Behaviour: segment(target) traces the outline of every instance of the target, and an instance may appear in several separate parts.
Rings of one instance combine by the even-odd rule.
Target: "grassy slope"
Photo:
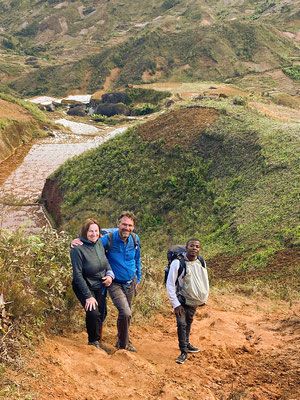
[[[83,218],[96,214],[104,226],[113,225],[119,211],[124,208],[132,209],[138,216],[137,230],[141,234],[147,248],[162,251],[168,244],[186,240],[190,235],[202,237],[205,255],[211,257],[218,253],[229,254],[244,254],[246,258],[252,254],[257,254],[257,259],[263,264],[274,251],[297,242],[297,184],[299,180],[297,154],[299,128],[295,125],[275,122],[241,106],[234,106],[223,103],[207,103],[221,110],[219,116],[207,129],[194,124],[196,114],[206,109],[196,108],[194,116],[188,115],[184,122],[184,112],[180,111],[162,116],[158,124],[150,121],[141,127],[133,129],[99,147],[67,162],[53,175],[60,180],[60,188],[64,195],[63,212],[65,227],[76,233]],[[164,119],[183,120],[177,131],[174,127],[174,121],[163,129]],[[251,258],[248,266],[257,261]]]

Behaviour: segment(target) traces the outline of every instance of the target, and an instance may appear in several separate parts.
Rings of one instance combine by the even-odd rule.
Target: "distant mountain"
[[[223,80],[243,76],[249,73],[261,73],[279,68],[292,66],[298,59],[298,51],[300,11],[300,1],[290,0],[277,1],[229,0],[218,1],[192,0],[141,0],[137,1],[103,0],[67,1],[47,0],[33,1],[29,0],[7,1],[0,0],[0,42],[1,50],[0,73],[2,85],[7,85],[25,95],[44,94],[66,94],[71,91],[93,91],[102,89],[107,78],[113,73],[113,86],[123,85],[128,82],[137,83],[168,79],[188,81],[199,80]]]

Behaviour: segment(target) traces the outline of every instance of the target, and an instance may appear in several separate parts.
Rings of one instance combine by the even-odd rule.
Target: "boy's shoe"
[[[190,344],[188,344],[187,347],[187,352],[190,353],[196,353],[200,352],[200,350],[192,345]]]
[[[182,364],[186,361],[187,357],[187,353],[183,351],[182,351],[180,355],[177,357],[175,361],[177,362],[175,363]]]

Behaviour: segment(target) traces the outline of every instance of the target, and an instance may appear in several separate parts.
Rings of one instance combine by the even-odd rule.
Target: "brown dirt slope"
[[[3,124],[0,128],[0,162],[6,158],[13,154],[14,150],[25,143],[29,142],[32,138],[33,131],[37,128],[37,122],[27,110],[20,106],[16,104],[0,99],[0,121],[4,120]]]
[[[22,107],[16,104],[0,99],[0,119],[8,118],[11,119],[24,122],[25,121],[34,121],[34,120],[31,114],[26,110]]]
[[[165,148],[168,149],[173,148],[176,144],[183,148],[187,148],[198,138],[199,134],[217,120],[219,114],[217,110],[213,108],[201,107],[196,106],[194,107],[184,108],[161,115],[154,120],[145,123],[140,126],[138,130],[139,135],[145,140],[152,141],[163,139],[165,140]],[[188,137],[186,134],[186,127],[188,126]]]
[[[300,334],[299,303],[289,304],[279,301],[271,301],[264,298],[251,299],[228,294],[215,294],[210,298],[207,306],[198,309],[192,329],[191,342],[201,349],[200,353],[189,356],[184,365],[177,365],[174,360],[178,353],[175,321],[171,311],[168,315],[156,315],[151,325],[132,327],[132,340],[139,353],[132,353],[120,350],[111,355],[86,345],[87,339],[85,332],[67,337],[47,337],[35,356],[31,358],[23,372],[14,377],[20,384],[24,398],[32,398],[42,400],[113,400],[117,398],[128,399],[203,400],[218,399],[268,399],[295,400],[300,398],[299,373]],[[113,346],[116,332],[114,327],[104,328],[104,343]]]
[[[298,249],[287,248],[279,251],[275,254],[273,259],[269,263],[267,267],[261,269],[236,271],[237,266],[241,264],[240,258],[236,257],[227,257],[222,255],[218,255],[211,259],[207,262],[212,278],[213,279],[218,282],[223,280],[228,282],[243,283],[259,279],[266,282],[267,281],[274,286],[279,285],[300,291],[300,282],[298,273],[300,266],[300,250]]]

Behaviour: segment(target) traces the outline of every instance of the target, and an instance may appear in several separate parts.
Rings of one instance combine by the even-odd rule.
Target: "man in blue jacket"
[[[117,322],[118,336],[117,348],[136,352],[136,350],[129,341],[129,329],[131,317],[131,305],[135,290],[138,290],[141,279],[141,264],[139,240],[137,234],[135,241],[132,235],[135,223],[135,214],[124,210],[118,218],[118,231],[113,232],[111,248],[108,248],[109,235],[105,235],[101,238],[104,248],[108,250],[107,257],[115,276],[115,278],[109,288],[111,298],[119,313]]]
[[[136,216],[131,212],[127,211],[123,211],[118,218],[118,230],[112,233],[112,238],[108,233],[100,239],[107,253],[107,258],[115,276],[115,278],[108,289],[112,300],[118,311],[117,327],[118,331],[118,340],[116,346],[119,349],[124,349],[130,351],[136,352],[135,347],[130,343],[129,336],[129,330],[131,318],[131,305],[134,294],[138,289],[141,279],[141,267],[140,248],[138,235],[133,233]],[[78,239],[72,241],[71,246],[81,244]]]

